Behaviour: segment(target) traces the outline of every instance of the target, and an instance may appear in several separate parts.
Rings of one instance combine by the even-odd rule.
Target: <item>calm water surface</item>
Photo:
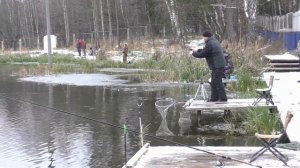
[[[5,66],[2,65],[0,71],[0,168],[33,168],[37,167],[66,168],[117,168],[122,167],[125,159],[124,137],[122,129],[103,124],[108,123],[122,127],[126,121],[129,130],[139,131],[138,113],[139,109],[137,103],[140,98],[144,101],[141,110],[143,124],[148,127],[147,133],[155,136],[163,118],[155,107],[155,101],[162,98],[172,97],[177,101],[184,101],[184,95],[189,93],[193,94],[196,88],[188,88],[180,86],[173,87],[163,86],[159,87],[133,86],[128,85],[118,86],[80,86],[47,84],[31,82],[20,82],[17,77],[10,76],[11,72],[19,67]],[[190,130],[188,125],[183,126],[178,124],[178,111],[174,108],[168,110],[167,123],[169,128],[175,136],[163,136],[162,138],[191,145],[227,145],[242,146],[254,144],[248,137],[222,137],[197,135]],[[139,137],[133,133],[127,134],[127,157],[130,158],[139,148]],[[159,141],[152,138],[146,137],[146,141],[151,142],[151,145],[174,145],[169,143]],[[87,117],[83,118],[65,113],[64,111],[74,114]],[[41,106],[51,107],[55,109],[46,108]],[[21,101],[15,101],[14,99],[23,100]],[[87,119],[92,118],[94,121]]]

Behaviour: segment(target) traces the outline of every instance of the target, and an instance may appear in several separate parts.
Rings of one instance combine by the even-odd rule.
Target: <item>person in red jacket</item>
[[[82,38],[80,41],[81,44],[81,48],[83,52],[83,56],[86,56],[86,41]]]

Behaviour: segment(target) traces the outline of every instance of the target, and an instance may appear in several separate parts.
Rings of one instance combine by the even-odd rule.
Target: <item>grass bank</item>
[[[33,68],[41,70],[39,74],[52,73],[93,73],[97,72],[101,68],[133,68],[155,70],[164,70],[164,73],[150,72],[146,72],[140,75],[140,78],[144,81],[194,81],[201,78],[206,75],[209,71],[204,61],[198,60],[184,53],[172,57],[166,56],[161,56],[159,59],[149,58],[131,63],[125,64],[120,62],[116,62],[109,60],[98,60],[94,61],[83,59],[77,59],[72,56],[68,55],[53,55],[53,65],[52,69],[48,69],[44,68],[48,61],[48,57],[45,55],[38,57],[31,57],[28,55],[6,55],[0,57],[0,64],[31,63],[38,64],[38,67],[44,67],[42,68],[37,68],[36,66]],[[36,73],[32,74],[29,70],[27,75],[36,75]]]

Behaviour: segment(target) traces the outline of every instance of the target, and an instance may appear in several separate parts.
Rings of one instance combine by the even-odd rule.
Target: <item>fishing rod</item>
[[[136,134],[140,134],[140,132],[138,131],[128,129],[121,126],[116,125],[111,123],[105,122],[91,118],[77,114],[76,114],[62,110],[52,107],[41,105],[37,103],[30,101],[23,100],[9,97],[7,96],[1,95],[0,97],[5,98],[9,100],[17,102],[21,102],[30,104],[40,107],[52,110],[66,114],[77,117],[92,121],[113,127],[128,131],[129,132]],[[237,162],[248,165],[254,167],[262,168],[262,166],[256,165],[254,165],[251,163],[240,160],[234,158],[219,154],[215,153],[205,150],[201,149],[191,146],[181,143],[169,140],[155,136],[148,134],[144,133],[144,135],[150,138],[151,138],[162,141],[177,145],[182,146],[198,151],[212,155],[225,159]]]

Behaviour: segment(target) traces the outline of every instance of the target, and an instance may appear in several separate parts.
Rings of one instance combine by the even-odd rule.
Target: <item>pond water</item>
[[[143,125],[147,126],[146,133],[153,136],[157,135],[161,138],[189,145],[228,146],[250,146],[257,143],[254,139],[250,137],[216,136],[199,135],[186,124],[178,124],[179,118],[178,109],[173,107],[169,109],[166,115],[166,123],[172,134],[167,136],[157,132],[162,124],[162,117],[155,106],[155,102],[160,99],[171,98],[176,102],[184,102],[186,95],[195,93],[197,86],[185,86],[161,84],[151,85],[141,85],[126,81],[102,74],[89,77],[80,75],[66,76],[62,78],[55,78],[55,82],[46,79],[35,82],[21,80],[15,76],[9,76],[20,66],[7,66],[1,65],[0,72],[0,153],[0,168],[49,167],[66,168],[64,167],[79,168],[119,168],[124,164],[125,156],[124,137],[122,128],[125,122],[129,130],[139,132],[139,110]],[[128,160],[139,148],[139,138],[137,134],[129,131],[126,141],[126,152]],[[168,142],[163,141],[150,137],[145,137],[145,141],[149,142],[153,145],[175,145]],[[84,83],[84,81],[92,81],[96,83],[102,83],[93,77],[105,79],[106,83],[101,85]],[[140,110],[137,104],[143,102]],[[76,85],[76,81],[81,84]]]

